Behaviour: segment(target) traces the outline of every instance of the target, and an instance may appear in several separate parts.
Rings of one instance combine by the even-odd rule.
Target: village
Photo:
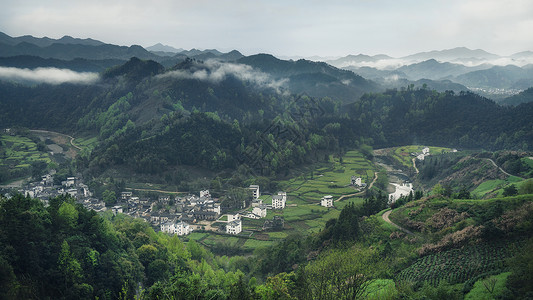
[[[276,215],[267,220],[268,211],[285,209],[288,200],[286,192],[280,191],[266,197],[271,198],[271,205],[263,202],[259,185],[251,185],[247,188],[251,198],[250,205],[243,204],[240,209],[224,213],[221,207],[220,199],[212,197],[209,190],[202,190],[195,194],[182,195],[164,194],[159,195],[157,199],[137,196],[131,191],[123,191],[117,197],[117,202],[112,207],[107,207],[104,201],[96,198],[81,178],[72,176],[67,178],[58,185],[54,185],[54,171],[41,177],[41,181],[29,183],[25,187],[18,190],[21,194],[39,199],[47,206],[49,199],[66,193],[74,198],[87,209],[99,212],[111,211],[113,215],[123,214],[142,219],[148,223],[157,231],[180,236],[185,236],[196,230],[209,231],[234,235],[243,234],[243,219],[265,219],[261,231],[276,230],[282,230],[284,226],[283,216]],[[333,208],[335,201],[331,195],[324,195],[318,205],[328,208]],[[352,176],[349,185],[363,190],[366,186],[360,177]],[[213,226],[216,222],[217,226]]]

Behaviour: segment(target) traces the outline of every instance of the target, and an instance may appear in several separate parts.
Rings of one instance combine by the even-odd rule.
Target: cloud
[[[211,60],[202,65],[198,65],[192,68],[185,70],[180,70],[170,71],[157,76],[159,78],[193,79],[215,83],[219,83],[229,76],[235,77],[242,81],[248,82],[262,87],[275,89],[279,93],[281,88],[287,83],[288,79],[275,80],[268,74],[254,69],[250,66],[242,64],[229,63],[225,63]]]
[[[99,79],[99,75],[97,73],[87,72],[76,72],[68,69],[48,68],[24,69],[9,67],[0,67],[0,79],[18,81],[28,81],[40,83],[57,84],[67,83],[84,84],[90,84],[94,83]]]

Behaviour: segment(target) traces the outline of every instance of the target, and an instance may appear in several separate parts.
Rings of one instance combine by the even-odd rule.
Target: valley
[[[245,55],[238,51],[179,49],[159,44],[151,47],[113,45],[90,39],[16,37],[0,34],[0,274],[0,299],[476,299],[521,299],[530,294],[533,202],[533,109],[530,52],[505,56],[461,47],[394,58],[386,55],[354,55],[321,61],[306,59],[282,59],[267,53]]]

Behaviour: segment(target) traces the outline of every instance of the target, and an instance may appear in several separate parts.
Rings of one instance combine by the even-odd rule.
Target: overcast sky
[[[262,52],[283,56],[342,56],[362,53],[372,55],[382,53],[397,57],[424,51],[448,49],[463,46],[473,49],[482,49],[496,54],[507,55],[533,49],[533,1],[529,0],[314,0],[151,0],[94,0],[86,1],[70,0],[66,1],[50,0],[1,0],[0,5],[0,31],[12,36],[28,35],[57,38],[67,35],[83,38],[93,38],[112,44],[150,46],[158,42],[178,48],[218,49],[226,51],[236,49],[247,55]]]

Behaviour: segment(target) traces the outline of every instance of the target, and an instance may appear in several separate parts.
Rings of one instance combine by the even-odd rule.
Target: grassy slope
[[[495,240],[487,240],[480,243],[475,242],[478,238],[467,239],[467,243],[456,246],[448,247],[441,251],[432,254],[421,256],[416,254],[423,244],[437,243],[444,236],[457,232],[470,225],[478,226],[502,219],[499,217],[507,212],[514,214],[512,210],[521,210],[522,205],[533,202],[533,195],[521,195],[512,197],[477,200],[465,200],[429,199],[413,202],[393,211],[389,218],[394,222],[408,228],[408,220],[421,222],[425,228],[421,231],[412,230],[416,233],[411,237],[403,235],[397,239],[391,239],[390,242],[396,252],[397,258],[407,254],[402,269],[397,271],[395,277],[397,281],[407,281],[417,285],[422,285],[425,280],[435,285],[442,281],[454,284],[463,283],[476,277],[488,272],[506,271],[506,259],[517,253],[528,234],[517,236],[515,231],[504,232],[502,237]],[[435,214],[444,208],[459,211],[466,211],[469,215],[464,219],[438,229],[429,227]],[[378,218],[374,220],[374,228],[381,230],[381,238],[385,237],[387,233],[394,232],[394,228],[386,228]],[[401,267],[402,261],[398,260],[397,265]],[[400,248],[405,248],[402,255]],[[491,216],[490,211],[496,212]]]

